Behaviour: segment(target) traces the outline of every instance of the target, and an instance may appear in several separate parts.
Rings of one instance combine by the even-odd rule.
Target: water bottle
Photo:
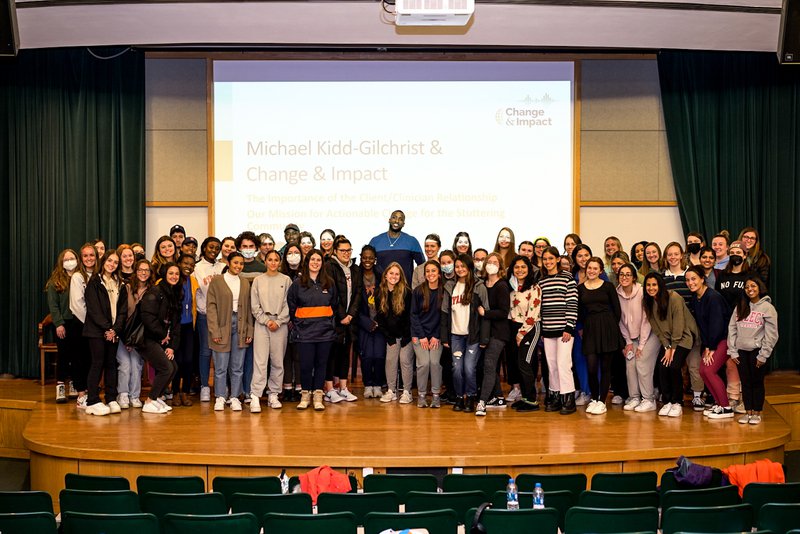
[[[545,507],[544,502],[544,492],[541,483],[536,483],[533,494],[533,509],[542,509]]]
[[[510,478],[506,489],[507,501],[507,510],[519,510],[518,489],[513,478]]]

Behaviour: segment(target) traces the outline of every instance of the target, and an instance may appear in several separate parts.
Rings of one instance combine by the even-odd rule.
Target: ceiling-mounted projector
[[[396,25],[401,26],[463,26],[467,25],[475,10],[475,0],[395,0]]]

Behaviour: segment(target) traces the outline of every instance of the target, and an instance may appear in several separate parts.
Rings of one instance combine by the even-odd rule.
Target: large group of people
[[[707,242],[700,233],[690,232],[683,243],[636,242],[627,254],[618,238],[607,237],[600,257],[574,233],[564,237],[561,251],[544,236],[516,244],[513,229],[501,228],[492,247],[475,248],[467,231],[457,233],[449,250],[433,232],[422,243],[403,231],[406,215],[398,209],[389,216],[389,228],[356,251],[346,236],[325,228],[318,237],[292,223],[285,226],[283,248],[277,249],[273,236],[245,231],[236,237],[207,237],[200,245],[178,224],[158,240],[150,260],[139,242],[110,248],[100,239],[61,252],[45,288],[58,346],[56,402],[73,398],[84,413],[101,416],[136,407],[147,413],[167,413],[180,406],[191,406],[195,387],[201,402],[213,402],[213,409],[258,412],[292,403],[299,409],[325,410],[327,404],[359,400],[349,385],[360,363],[364,399],[412,404],[424,409],[450,406],[456,411],[485,416],[488,410],[509,407],[522,413],[543,410],[569,416],[583,406],[590,416],[606,413],[609,401],[631,411],[679,418],[685,405],[712,419],[734,419],[753,426],[762,420],[765,366],[778,339],[777,314],[767,294],[771,264],[755,228],[744,228],[734,242],[724,230]],[[149,393],[142,401],[143,363],[148,362]],[[692,398],[685,404],[684,365]]]

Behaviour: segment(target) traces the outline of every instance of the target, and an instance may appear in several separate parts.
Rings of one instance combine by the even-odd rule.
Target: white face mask
[[[323,242],[333,242],[334,238],[335,237],[329,234],[323,234],[320,239],[322,243]]]
[[[64,260],[62,264],[63,268],[67,271],[72,271],[77,268],[78,263],[77,260]]]
[[[511,238],[510,234],[504,232],[500,234],[498,238],[498,242],[503,245],[507,245],[510,244],[510,240]]]
[[[246,249],[240,251],[244,258],[247,259],[251,259],[255,257],[257,253],[257,250],[253,249]]]
[[[475,261],[474,263],[475,269],[476,271],[480,271],[483,267],[484,265],[484,261]]]
[[[469,241],[466,237],[461,237],[457,240],[456,245],[459,247],[468,247],[469,245]]]
[[[290,254],[286,256],[287,262],[288,263],[290,267],[295,268],[300,264],[301,259],[301,255],[299,254]]]
[[[499,266],[498,266],[494,264],[487,264],[485,267],[486,272],[490,275],[494,275],[498,273],[499,271]]]
[[[312,246],[312,242],[310,238],[306,237],[305,236],[302,240],[301,238],[300,244],[303,246]]]

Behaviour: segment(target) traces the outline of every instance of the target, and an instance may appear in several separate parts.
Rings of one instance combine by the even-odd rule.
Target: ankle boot
[[[322,411],[326,409],[323,402],[323,390],[315,390],[313,393],[313,406],[315,411]]]
[[[193,405],[193,403],[189,397],[189,395],[185,393],[181,393],[181,398],[183,406],[189,407]]]
[[[475,411],[476,402],[476,398],[473,396],[468,396],[466,402],[464,410],[465,413],[474,413]]]
[[[568,415],[576,412],[575,396],[574,392],[560,396],[561,398],[562,406],[560,412],[561,415]]]
[[[178,407],[182,406],[181,396],[179,393],[175,393],[173,397],[171,404],[174,407]]]
[[[550,399],[550,403],[546,404],[545,411],[548,412],[560,411],[561,407],[561,400],[560,395],[558,391],[550,391],[549,394]]]
[[[311,402],[311,395],[310,391],[306,390],[301,390],[301,398],[299,403],[297,406],[297,410],[304,410],[308,408]]]

